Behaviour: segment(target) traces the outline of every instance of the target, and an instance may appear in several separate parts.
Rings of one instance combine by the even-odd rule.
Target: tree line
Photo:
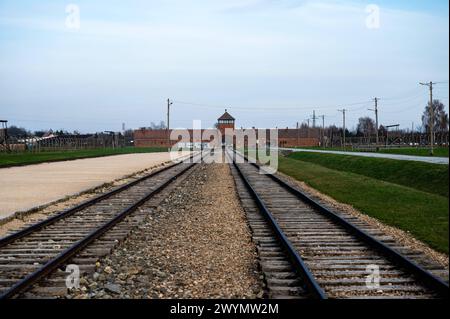
[[[52,129],[46,130],[41,130],[31,131],[24,128],[13,125],[9,127],[8,128],[8,136],[13,137],[20,138],[37,137],[41,137],[52,134],[57,136],[60,135],[80,135],[80,133],[76,130],[72,132],[72,133],[65,130],[57,130],[53,131]]]
[[[438,100],[434,100],[432,105],[434,117],[433,121],[432,121],[435,132],[443,133],[448,132],[449,128],[449,117],[448,113],[446,113],[444,104]],[[376,125],[374,120],[370,117],[360,117],[355,131],[353,135],[350,131],[348,136],[362,137],[366,137],[371,136],[376,133]],[[429,103],[425,108],[421,117],[422,125],[417,131],[426,133],[430,133],[430,117],[431,111]],[[379,133],[381,136],[386,135],[387,128],[380,124]]]

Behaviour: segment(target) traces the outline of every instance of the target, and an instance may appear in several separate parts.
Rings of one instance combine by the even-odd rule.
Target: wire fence
[[[103,134],[81,135],[67,135],[44,137],[40,138],[36,137],[10,137],[5,134],[5,132],[0,132],[0,152],[18,153],[23,152],[30,152],[34,153],[41,152],[69,151],[90,149],[109,148],[119,148],[129,146],[131,141],[121,134]]]
[[[415,132],[405,133],[407,132],[389,132],[383,135],[379,135],[378,142],[375,135],[367,136],[361,136],[357,137],[353,136],[347,136],[345,139],[345,146],[344,144],[344,140],[342,132],[325,135],[321,137],[321,146],[328,147],[343,147],[355,149],[365,149],[369,150],[379,148],[409,148],[413,147],[417,148],[428,147],[430,146],[430,134]],[[448,147],[449,145],[449,132],[436,132],[434,140],[435,146]]]

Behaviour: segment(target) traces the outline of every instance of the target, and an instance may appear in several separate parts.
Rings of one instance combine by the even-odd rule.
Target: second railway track
[[[241,200],[246,211],[260,257],[260,264],[267,281],[269,297],[320,298],[448,298],[448,283],[415,261],[421,257],[397,243],[391,238],[383,238],[383,234],[377,234],[377,230],[357,220],[350,221],[336,214],[274,175],[259,174],[260,167],[255,163],[233,161],[232,170]],[[441,274],[444,270],[429,266]],[[230,151],[229,156],[243,156]],[[380,235],[378,240],[375,235]]]
[[[231,170],[257,246],[262,271],[265,277],[269,298],[448,298],[448,283],[436,275],[444,271],[435,265],[424,266],[418,254],[398,244],[394,240],[356,219],[336,214],[274,175],[259,175],[259,165],[245,162],[232,162]],[[163,168],[99,196],[0,239],[0,298],[24,298],[64,296],[67,292],[65,266],[75,263],[84,274],[95,272],[97,260],[105,256],[138,225],[151,212],[152,200],[157,205],[159,192],[171,187],[196,165],[192,163],[179,163]],[[366,280],[375,270],[379,280],[376,286]]]
[[[197,164],[179,162],[153,172],[145,176],[55,215],[0,239],[0,299],[16,297],[29,290],[35,289],[31,296],[41,297],[50,297],[56,289],[63,292],[68,289],[65,285],[65,279],[68,275],[63,269],[69,262],[79,265],[80,272],[93,270],[98,259],[108,253],[115,244],[129,233],[130,229],[142,220],[144,213],[139,211],[140,206],[156,196],[173,182],[191,170]]]

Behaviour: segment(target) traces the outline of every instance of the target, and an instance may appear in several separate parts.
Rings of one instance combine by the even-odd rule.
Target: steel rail
[[[445,298],[449,298],[449,284],[422,267],[408,257],[404,256],[395,250],[374,237],[368,233],[327,208],[306,194],[288,184],[273,174],[268,174],[268,176],[282,187],[298,198],[305,202],[315,209],[324,216],[332,220],[363,241],[376,250],[403,267],[407,269],[419,278],[424,284],[438,292],[438,294]],[[235,151],[235,153],[244,158],[244,160],[256,168],[261,169],[261,166],[248,160],[248,158],[240,153]]]
[[[85,237],[78,241],[55,257],[50,260],[44,265],[35,271],[19,281],[10,288],[0,295],[0,299],[8,299],[22,292],[58,268],[62,264],[67,261],[95,240],[102,236],[106,232],[117,224],[127,216],[136,210],[139,206],[161,191],[180,176],[196,165],[195,163],[190,165],[167,180],[155,189],[151,191],[135,203],[122,211],[112,219],[93,231]],[[172,168],[178,164],[170,166]]]
[[[320,299],[328,299],[328,298],[325,292],[320,286],[303,260],[291,242],[286,236],[268,208],[252,186],[237,164],[233,157],[232,160],[233,164],[242,180],[258,206],[264,217],[270,225],[275,234],[275,235],[282,245],[294,266],[296,272],[301,276],[313,297]]]
[[[155,176],[182,163],[182,159],[181,161],[174,164],[155,171],[136,180],[116,188],[106,193],[97,196],[68,209],[64,210],[57,214],[41,221],[2,238],[0,238],[0,248],[5,246],[34,232],[39,230],[71,215],[95,204],[112,196],[126,190],[139,183]],[[192,159],[195,155],[191,155],[188,159]]]

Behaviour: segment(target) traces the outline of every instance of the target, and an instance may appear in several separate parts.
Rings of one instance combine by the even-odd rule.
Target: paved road
[[[281,150],[290,150],[296,152],[307,152],[324,153],[344,155],[359,156],[366,157],[383,158],[399,160],[410,161],[416,161],[428,163],[436,164],[449,165],[449,158],[445,157],[437,157],[415,156],[406,155],[390,154],[379,153],[363,152],[347,152],[343,151],[321,150],[304,149],[290,148],[278,148]]]
[[[0,219],[7,217],[18,211],[25,211],[60,199],[101,185],[122,177],[151,167],[170,160],[169,153],[143,153],[141,154],[131,154],[58,162],[46,163],[0,169]]]

